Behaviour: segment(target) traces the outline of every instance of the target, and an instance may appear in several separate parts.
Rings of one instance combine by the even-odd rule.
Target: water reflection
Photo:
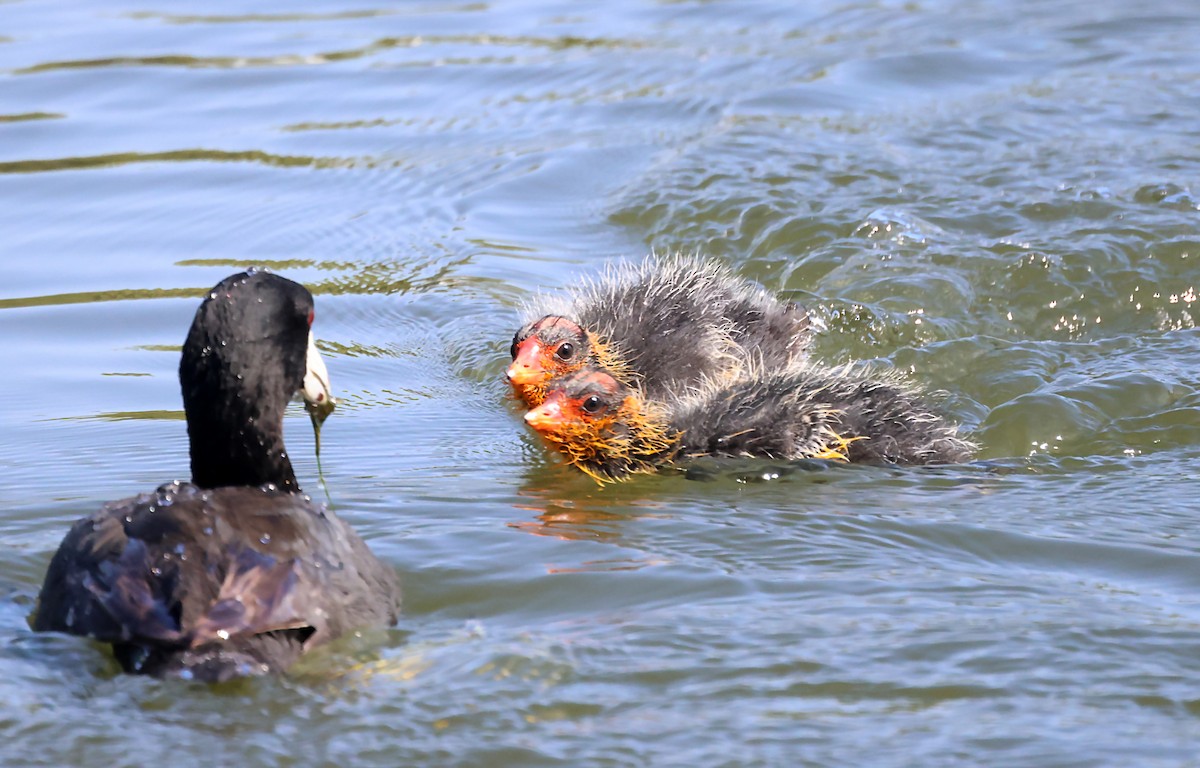
[[[338,12],[316,13],[250,13],[223,15],[192,15],[176,14],[153,11],[136,11],[123,14],[127,18],[138,20],[148,20],[180,25],[197,24],[285,23],[296,22],[323,22],[352,19],[374,18],[395,15],[399,11],[378,9],[365,9]],[[473,6],[464,4],[456,6],[443,6],[439,10],[468,10]]]
[[[621,543],[622,529],[628,524],[639,519],[664,516],[662,504],[645,492],[656,485],[648,478],[636,478],[626,482],[597,488],[592,480],[568,467],[557,465],[549,465],[534,468],[527,472],[524,483],[518,491],[519,502],[513,506],[524,513],[532,513],[533,519],[509,522],[510,527],[538,536],[547,536],[570,541],[596,540]]]
[[[199,56],[176,54],[145,56],[118,56],[103,58],[50,61],[12,70],[15,75],[32,75],[60,70],[91,69],[118,67],[161,67],[234,69],[315,66],[371,57],[387,50],[450,46],[468,49],[499,47],[522,49],[542,48],[552,51],[575,49],[590,49],[637,50],[648,45],[631,40],[596,38],[577,36],[548,37],[532,36],[510,36],[484,33],[472,35],[415,35],[380,38],[363,47],[322,52],[283,54],[271,56]],[[516,62],[514,58],[474,54],[439,58],[436,63],[441,64],[485,66]],[[436,62],[428,60],[404,61],[405,67],[429,67]]]
[[[0,114],[0,123],[13,122],[19,122],[37,120],[42,120],[63,119],[67,115],[59,113],[35,112],[30,113],[10,114]],[[1,43],[3,38],[0,38]]]
[[[139,300],[169,298],[197,298],[203,295],[211,286],[199,288],[168,288],[122,289],[24,297],[5,299],[0,299],[0,310],[9,309],[77,304],[87,304],[99,302],[119,302],[129,300]]]

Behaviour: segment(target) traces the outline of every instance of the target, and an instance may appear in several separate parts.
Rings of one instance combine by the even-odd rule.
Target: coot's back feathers
[[[334,515],[318,509],[303,495],[268,489],[233,487],[207,490],[185,483],[162,486],[156,492],[112,503],[74,525],[52,560],[41,594],[34,629],[84,634],[114,645],[114,653],[128,671],[156,674],[191,672],[191,676],[208,679],[283,670],[306,649],[359,627],[392,625],[399,615],[399,584],[394,570],[377,561],[354,531]]]

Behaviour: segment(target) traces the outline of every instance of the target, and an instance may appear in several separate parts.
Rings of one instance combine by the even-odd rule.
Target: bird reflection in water
[[[561,468],[547,468],[532,473],[526,485],[518,492],[524,502],[515,504],[515,508],[525,513],[532,513],[532,518],[509,522],[508,526],[534,535],[550,537],[565,541],[593,541],[627,546],[624,535],[626,525],[641,520],[666,517],[660,502],[635,493],[639,483],[623,484],[620,494],[587,495],[594,491],[594,485],[584,484],[578,476],[568,474]],[[644,556],[575,562],[568,566],[548,566],[549,573],[565,573],[630,570],[665,564],[665,559]]]

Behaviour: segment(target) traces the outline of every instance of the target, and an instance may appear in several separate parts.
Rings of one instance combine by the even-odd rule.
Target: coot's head
[[[665,413],[657,406],[645,400],[640,391],[620,381],[604,369],[590,366],[548,383],[544,401],[525,415],[525,421],[578,468],[601,482],[622,477],[632,472],[648,471],[673,453],[676,436],[668,426]]]
[[[513,360],[506,372],[507,378],[519,395],[533,406],[539,403],[547,381],[576,371],[595,360],[594,344],[588,333],[572,320],[556,315],[547,315],[522,327],[514,336],[510,351]]]
[[[193,483],[202,487],[274,484],[283,489],[300,490],[283,446],[282,421],[287,402],[299,392],[319,422],[334,408],[325,366],[313,342],[311,328],[315,315],[312,295],[304,286],[276,275],[253,270],[228,277],[212,288],[197,311],[183,348],[179,372],[190,442]]]

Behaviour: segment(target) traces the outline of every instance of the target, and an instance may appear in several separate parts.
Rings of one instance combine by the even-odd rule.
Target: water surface
[[[0,330],[0,533],[0,763],[7,765],[234,765],[725,766],[1192,765],[1200,742],[1200,540],[1194,521],[1200,486],[1198,283],[1200,12],[1192,2],[882,2],[408,2],[393,5],[16,1],[0,3]],[[33,635],[25,623],[48,559],[71,522],[101,504],[187,474],[186,443],[175,374],[180,343],[203,290],[251,263],[305,282],[317,294],[317,332],[343,405],[322,434],[323,471],[335,506],[404,577],[407,608],[396,630],[341,642],[288,677],[214,687],[122,677],[104,651],[73,638]],[[815,351],[826,361],[869,360],[945,392],[944,405],[984,446],[977,464],[927,469],[722,464],[602,488],[562,467],[525,431],[500,379],[520,302],[618,260],[654,251],[704,252],[812,310],[828,326]],[[287,434],[302,484],[319,489],[306,418],[296,409]]]

